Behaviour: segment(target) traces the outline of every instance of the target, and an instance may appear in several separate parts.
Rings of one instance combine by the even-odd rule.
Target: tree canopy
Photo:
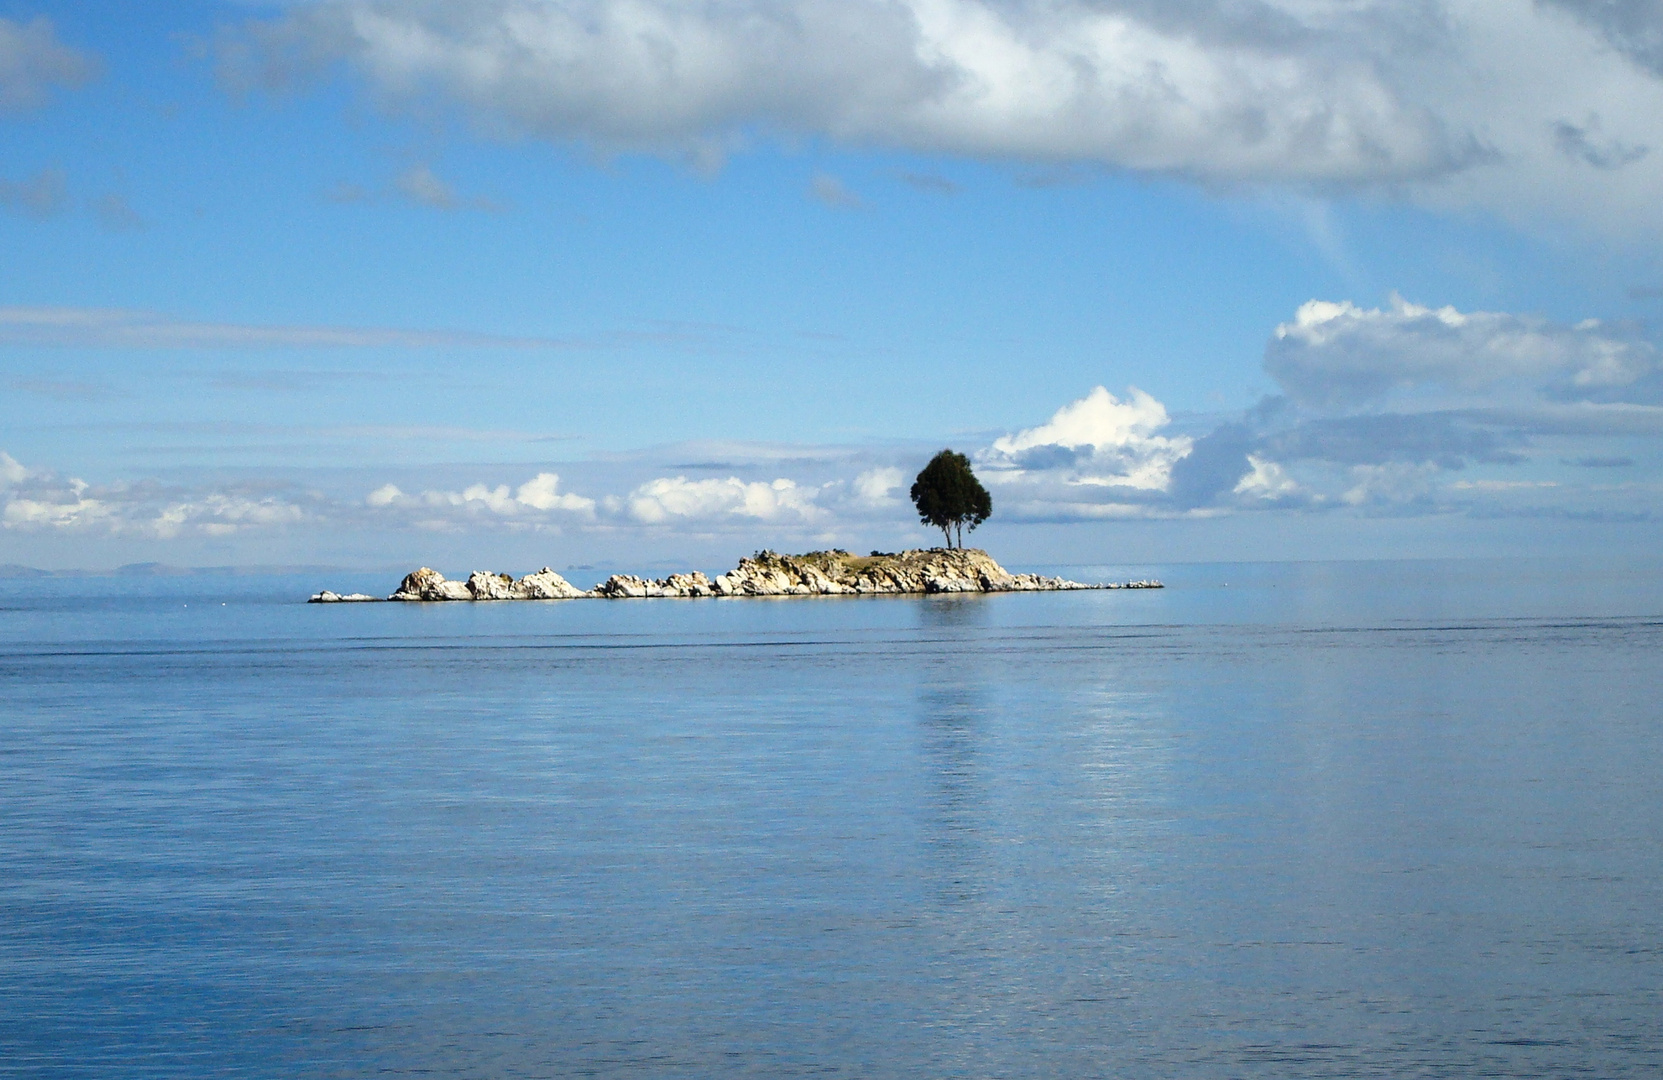
[[[910,493],[923,523],[942,529],[949,548],[954,547],[954,532],[958,537],[958,546],[962,548],[963,533],[966,525],[972,530],[992,515],[992,498],[976,477],[966,456],[945,448],[933,457],[917,476]]]

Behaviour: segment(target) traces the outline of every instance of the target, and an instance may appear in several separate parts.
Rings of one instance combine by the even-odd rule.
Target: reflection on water
[[[988,811],[986,786],[978,775],[978,744],[981,738],[987,694],[976,684],[958,685],[953,675],[946,676],[949,685],[919,690],[919,758],[925,786],[922,828],[922,839],[927,851],[926,864],[931,894],[942,905],[975,900],[980,890],[979,863],[984,855],[982,829]],[[960,673],[973,680],[969,671]]]

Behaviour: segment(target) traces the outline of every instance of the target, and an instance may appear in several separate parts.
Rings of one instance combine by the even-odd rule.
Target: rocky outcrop
[[[789,556],[765,550],[742,560],[736,568],[711,580],[701,573],[671,575],[667,579],[653,580],[618,574],[595,588],[594,595],[610,598],[888,594],[1051,591],[1109,588],[1159,588],[1161,583],[1152,581],[1097,585],[1032,574],[1011,574],[980,549],[931,549],[857,556],[837,549]]]
[[[633,575],[614,575],[595,587],[591,595],[604,598],[679,597],[683,598],[706,597],[720,595],[711,581],[704,573],[696,571],[688,574],[673,574],[665,579],[656,580],[637,577]]]
[[[476,570],[465,582],[449,581],[436,571],[423,566],[405,577],[397,590],[387,599],[395,601],[459,601],[565,599],[590,595],[576,588],[549,567],[516,580],[508,575]]]
[[[737,567],[712,582],[719,595],[730,596],[943,593],[1072,590],[1102,587],[1062,579],[1029,574],[1012,575],[981,549],[927,549],[888,554],[876,552],[864,557],[836,549],[794,556],[765,551],[740,561]]]
[[[309,599],[308,603],[344,603],[367,602],[380,602],[383,598],[361,593],[340,594],[329,590],[324,590]]]
[[[656,579],[616,574],[585,593],[547,567],[517,580],[505,574],[475,570],[465,582],[451,581],[425,566],[406,576],[389,601],[464,601],[593,598],[617,599],[663,597],[685,598],[759,596],[969,593],[1054,591],[1091,589],[1162,588],[1161,582],[1148,580],[1114,584],[1088,584],[1042,575],[1009,573],[982,549],[934,549],[857,556],[839,549],[787,556],[766,550],[741,560],[736,568],[713,579],[698,571]],[[376,598],[361,594],[342,595],[325,591],[312,597],[312,602],[368,601]]]

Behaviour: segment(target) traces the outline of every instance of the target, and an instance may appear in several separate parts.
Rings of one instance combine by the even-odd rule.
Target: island
[[[519,578],[487,571],[474,571],[466,581],[449,580],[426,566],[407,575],[387,602],[740,597],[1024,592],[1102,589],[1147,589],[1164,587],[1156,580],[1090,584],[1036,574],[1012,574],[981,549],[937,548],[857,556],[840,548],[786,556],[766,549],[741,560],[736,568],[712,579],[697,571],[655,579],[616,574],[589,590],[578,589],[549,567]],[[361,593],[342,594],[326,590],[310,597],[312,603],[378,602],[380,598]]]

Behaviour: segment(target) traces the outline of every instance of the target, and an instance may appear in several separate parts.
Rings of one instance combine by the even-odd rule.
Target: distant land
[[[45,570],[14,563],[0,564],[0,579],[120,577],[260,576],[275,575],[318,575],[336,573],[359,573],[338,567],[313,565],[277,565],[181,567],[160,562],[127,564],[111,569],[71,569]]]

